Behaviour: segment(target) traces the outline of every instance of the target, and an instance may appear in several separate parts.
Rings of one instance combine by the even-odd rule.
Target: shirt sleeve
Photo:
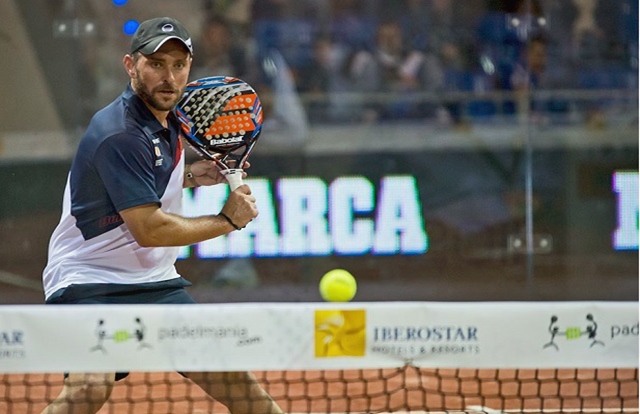
[[[118,212],[128,208],[151,203],[161,204],[156,188],[154,169],[153,147],[147,137],[128,133],[122,133],[110,137],[102,142],[95,154],[95,165],[99,175],[115,208]]]

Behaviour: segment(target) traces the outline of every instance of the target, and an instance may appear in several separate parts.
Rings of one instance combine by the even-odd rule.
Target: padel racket
[[[262,129],[263,115],[260,99],[255,91],[249,84],[235,77],[216,76],[196,80],[187,84],[184,94],[177,106],[177,112],[187,142],[201,157],[214,161],[229,183],[232,191],[241,185],[243,167],[259,137]]]

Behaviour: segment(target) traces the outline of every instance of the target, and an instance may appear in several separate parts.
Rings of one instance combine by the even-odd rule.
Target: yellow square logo
[[[335,357],[350,356],[361,357],[365,355],[366,335],[366,315],[365,310],[315,310],[315,356],[319,358],[328,357]]]

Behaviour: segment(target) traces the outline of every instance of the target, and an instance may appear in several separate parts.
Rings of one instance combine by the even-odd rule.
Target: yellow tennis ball
[[[320,294],[325,301],[334,302],[347,302],[353,299],[357,290],[357,282],[351,273],[343,269],[335,269],[328,272],[321,278],[319,286]]]

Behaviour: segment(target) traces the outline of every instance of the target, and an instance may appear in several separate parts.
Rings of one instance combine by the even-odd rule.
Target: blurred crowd
[[[274,89],[283,70],[289,73],[296,92],[303,94],[309,119],[336,121],[419,118],[431,115],[447,122],[460,123],[466,118],[519,113],[530,110],[561,114],[569,111],[570,103],[565,100],[528,101],[528,89],[637,88],[638,2],[634,0],[477,0],[461,2],[453,0],[280,0],[226,1],[208,0],[203,3],[206,16],[197,46],[200,53],[193,76],[229,74],[245,78],[262,89]],[[464,101],[451,92],[474,92],[476,96],[493,91],[512,91],[511,97],[498,101],[489,99]]]
[[[428,117],[453,125],[461,125],[469,118],[483,119],[499,115],[511,115],[537,111],[561,115],[569,113],[575,103],[568,99],[533,99],[531,90],[609,89],[638,89],[638,0],[632,0],[363,0],[197,0],[198,13],[189,12],[187,4],[180,1],[175,17],[189,16],[186,24],[193,28],[196,59],[191,78],[218,75],[238,76],[255,85],[265,97],[276,93],[294,105],[302,105],[310,122],[339,122],[421,118]],[[121,44],[111,42],[113,48],[120,48]],[[154,14],[168,12],[172,10],[157,10]]]

